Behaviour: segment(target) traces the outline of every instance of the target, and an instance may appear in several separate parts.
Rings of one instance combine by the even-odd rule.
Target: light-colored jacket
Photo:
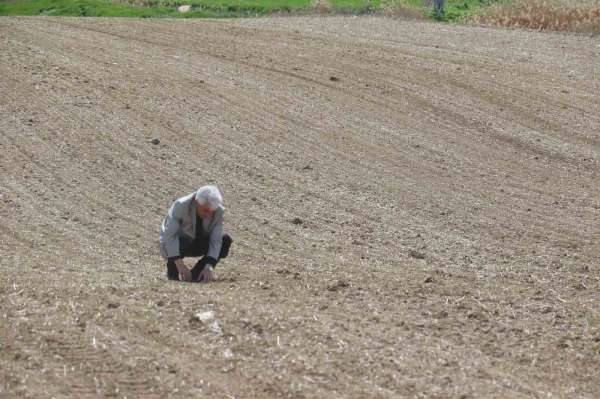
[[[179,238],[186,235],[189,240],[194,240],[196,232],[196,211],[195,192],[175,200],[171,206],[167,215],[162,222],[159,241],[161,254],[165,259],[180,256]],[[222,245],[223,229],[223,217],[225,209],[223,206],[218,206],[210,220],[204,220],[203,234],[209,237],[209,249],[207,255],[218,260]]]

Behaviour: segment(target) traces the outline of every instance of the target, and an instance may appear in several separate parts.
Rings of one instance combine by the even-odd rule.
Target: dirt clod
[[[337,291],[341,289],[347,288],[350,286],[348,282],[344,280],[339,280],[334,284],[332,284],[327,287],[328,290],[333,292]]]
[[[409,256],[416,259],[425,259],[425,254],[419,251],[415,250],[410,250],[409,252]]]

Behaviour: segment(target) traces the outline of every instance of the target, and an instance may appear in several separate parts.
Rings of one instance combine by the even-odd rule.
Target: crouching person
[[[171,206],[161,225],[160,234],[160,246],[161,254],[167,262],[167,277],[171,280],[202,282],[211,282],[215,280],[214,270],[220,259],[226,258],[232,243],[231,237],[223,232],[223,216],[225,211],[221,194],[216,186],[203,186],[195,192],[177,199]],[[184,264],[183,257],[202,257],[191,270]]]

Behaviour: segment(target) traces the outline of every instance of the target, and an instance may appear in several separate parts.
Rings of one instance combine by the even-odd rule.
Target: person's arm
[[[217,264],[221,250],[223,238],[223,225],[222,220],[219,220],[212,230],[210,234],[209,241],[209,246],[207,254],[207,258],[208,263],[214,267]]]
[[[164,244],[167,258],[174,261],[179,273],[184,281],[191,281],[191,274],[189,269],[184,263],[180,253],[179,233],[181,222],[181,214],[183,210],[181,204],[175,200],[161,226],[160,238],[160,242]]]
[[[203,282],[211,282],[215,280],[214,272],[214,268],[218,262],[219,257],[222,245],[223,236],[223,232],[222,215],[220,220],[219,220],[213,229],[210,234],[209,241],[209,247],[208,252],[206,258],[206,265],[198,277],[198,281]]]

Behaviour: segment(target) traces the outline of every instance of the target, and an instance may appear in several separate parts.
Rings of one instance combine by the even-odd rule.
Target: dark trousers
[[[218,260],[207,256],[206,255],[209,249],[209,237],[198,237],[193,241],[183,237],[179,237],[180,247],[180,258],[191,257],[196,257],[203,256],[195,265],[191,271],[193,281],[196,281],[198,277],[207,264],[211,264],[215,268],[220,259],[226,258],[228,256],[230,247],[233,241],[229,235],[225,234],[223,236],[221,249]],[[176,257],[167,261],[167,277],[171,280],[179,280],[179,273],[175,264]]]

